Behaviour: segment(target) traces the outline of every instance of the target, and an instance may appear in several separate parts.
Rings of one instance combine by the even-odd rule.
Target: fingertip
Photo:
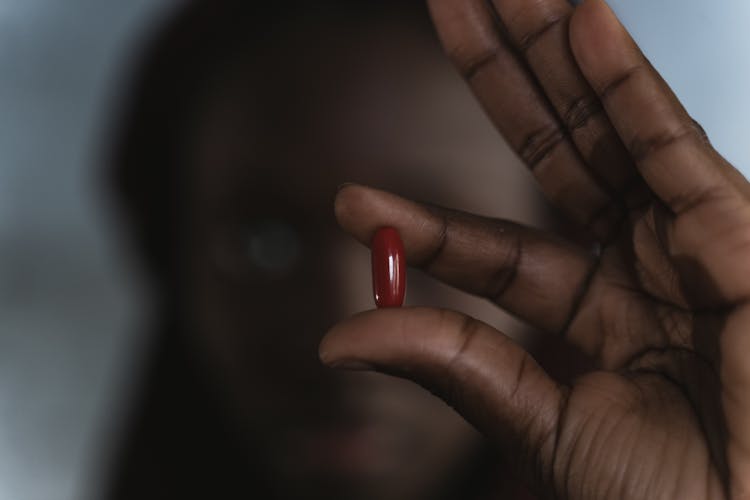
[[[358,184],[353,182],[347,181],[338,185],[337,189],[337,193],[343,190],[348,187],[353,186],[357,186]]]
[[[378,310],[368,310],[356,314],[339,322],[329,329],[320,342],[318,350],[319,359],[324,365],[334,368],[347,368],[346,364],[365,364],[363,360],[369,343],[368,338],[372,335],[371,331],[378,328]],[[384,310],[386,317],[389,310]]]
[[[369,246],[371,238],[378,228],[387,226],[396,228],[399,232],[409,255],[412,257],[432,241],[435,232],[439,230],[439,221],[434,220],[422,205],[389,192],[361,185],[351,184],[340,189],[334,201],[334,210],[337,221],[342,228],[362,243]]]
[[[404,307],[370,310],[359,313],[336,324],[326,333],[319,346],[319,358],[326,366],[339,367],[343,364],[352,362],[371,365],[386,365],[413,350],[425,353],[428,345],[432,348],[442,347],[443,342],[435,340],[441,337],[440,326],[441,321],[450,314],[459,317],[464,317],[458,313],[421,307],[409,308]]]
[[[599,73],[598,69],[603,65],[610,64],[621,65],[631,47],[630,37],[612,9],[604,0],[584,0],[575,10],[570,20],[569,39],[572,51],[581,69],[587,76]]]
[[[367,245],[376,228],[386,224],[392,217],[390,213],[394,200],[398,199],[395,195],[369,187],[355,184],[349,184],[342,187],[338,192],[334,202],[334,211],[337,221],[342,228],[363,243]]]
[[[341,345],[340,338],[335,331],[338,325],[336,325],[326,334],[319,344],[318,353],[318,357],[322,364],[330,368],[357,371],[367,371],[375,369],[372,365],[356,358],[352,356],[351,349],[347,349],[346,344]]]
[[[576,7],[570,19],[571,36],[577,36],[579,28],[586,26],[595,27],[595,23],[602,22],[610,22],[612,17],[615,17],[614,13],[611,8],[605,0],[582,0]]]
[[[319,358],[322,364],[330,368],[357,371],[367,371],[376,369],[372,365],[361,360],[349,358],[343,358],[335,354],[335,349],[333,352],[329,346],[324,346],[325,337],[319,347]]]
[[[334,201],[334,214],[338,223],[342,228],[346,229],[348,222],[352,220],[352,208],[356,206],[357,199],[360,195],[362,188],[360,185],[353,183],[344,183],[338,187]]]
[[[571,17],[569,27],[569,41],[573,52],[579,65],[585,64],[593,58],[591,54],[596,37],[594,32],[596,28],[597,17],[602,6],[600,0],[584,0],[575,9]]]
[[[342,348],[341,344],[342,330],[345,332],[345,328],[350,320],[349,318],[338,323],[329,329],[321,340],[318,347],[318,355],[321,362],[325,365],[331,367],[335,367],[337,363],[342,357]]]
[[[319,344],[318,349],[318,357],[321,363],[327,366],[331,367],[335,361],[331,354],[328,344],[328,333],[323,338]]]

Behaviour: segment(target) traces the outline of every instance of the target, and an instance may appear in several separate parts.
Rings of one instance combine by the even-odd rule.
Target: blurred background
[[[53,500],[115,498],[474,498],[493,498],[518,493],[474,432],[439,402],[406,383],[375,375],[333,375],[317,366],[316,342],[337,318],[371,307],[368,253],[335,231],[330,205],[337,186],[344,181],[364,182],[443,205],[535,224],[548,224],[548,211],[527,173],[499,138],[441,53],[422,2],[333,1],[260,7],[231,1],[0,0],[0,499]],[[750,130],[750,66],[746,62],[750,5],[744,1],[612,0],[614,8],[720,151],[746,174],[750,172],[750,150],[744,140]],[[459,308],[532,343],[534,334],[480,301],[465,297],[415,274],[410,275],[409,302]]]

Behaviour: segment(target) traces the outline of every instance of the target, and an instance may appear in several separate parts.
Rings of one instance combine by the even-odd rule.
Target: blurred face
[[[336,229],[331,206],[337,184],[356,179],[423,197],[429,185],[444,184],[439,168],[423,171],[406,169],[410,165],[444,165],[443,150],[462,146],[466,132],[451,143],[451,130],[439,129],[430,102],[455,103],[458,86],[434,45],[413,34],[408,26],[389,25],[386,37],[376,27],[354,30],[336,24],[318,25],[317,32],[296,35],[318,41],[301,47],[293,39],[226,70],[199,106],[190,149],[190,228],[186,313],[195,347],[247,431],[248,442],[268,464],[280,495],[297,498],[415,499],[429,497],[475,454],[479,441],[475,432],[446,405],[411,383],[377,374],[335,372],[319,365],[316,348],[324,332],[340,317],[372,307],[368,251],[347,239]],[[475,313],[476,303],[432,284],[423,275],[411,274],[407,292],[409,303],[456,306]],[[425,88],[436,95],[413,104],[413,114],[425,116],[422,122],[397,117],[404,109],[394,96],[418,96]],[[476,156],[478,144],[474,139],[469,156]],[[345,49],[338,41],[347,36]]]

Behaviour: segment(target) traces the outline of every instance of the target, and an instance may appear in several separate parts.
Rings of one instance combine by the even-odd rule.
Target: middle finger
[[[623,218],[622,204],[612,196],[605,184],[591,171],[526,63],[521,59],[503,31],[495,13],[485,0],[433,0],[430,4],[432,15],[444,47],[462,73],[497,128],[530,169],[550,201],[562,208],[572,220],[585,227],[601,240],[607,240]]]
[[[574,9],[568,0],[491,0],[496,12],[518,54],[523,57],[593,175],[622,199],[643,195],[644,185],[629,154],[607,116],[597,95],[579,69],[571,50],[568,36],[569,21]],[[639,200],[631,198],[631,203]]]

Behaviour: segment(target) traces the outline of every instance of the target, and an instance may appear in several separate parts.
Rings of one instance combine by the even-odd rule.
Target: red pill
[[[375,303],[378,308],[389,307],[401,307],[405,298],[406,278],[406,267],[404,247],[397,229],[389,227],[384,227],[377,230],[372,239],[371,245],[373,288]]]

